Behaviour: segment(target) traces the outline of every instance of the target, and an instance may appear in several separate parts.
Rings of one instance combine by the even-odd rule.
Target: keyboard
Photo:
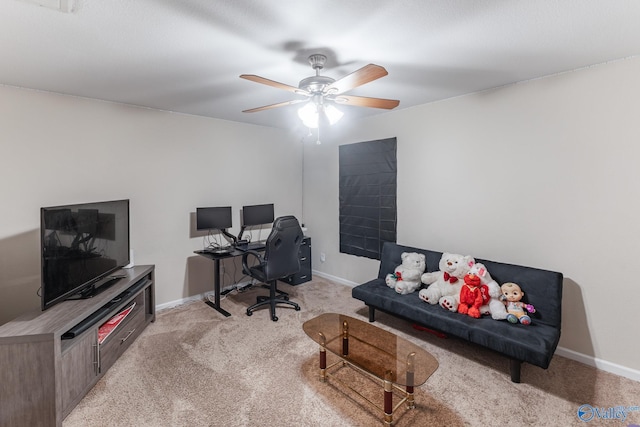
[[[201,252],[205,253],[216,254],[222,255],[220,254],[226,254],[230,253],[233,249],[232,247],[222,247],[220,248],[206,248]]]

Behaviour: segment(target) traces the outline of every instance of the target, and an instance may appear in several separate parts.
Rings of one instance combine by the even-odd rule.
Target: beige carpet
[[[351,297],[351,288],[320,279],[296,287],[280,284],[303,309],[299,312],[287,307],[278,309],[279,322],[272,322],[266,308],[249,317],[245,313],[246,307],[253,303],[257,294],[266,294],[267,290],[255,288],[243,293],[231,293],[221,303],[233,316],[225,318],[202,302],[195,302],[159,312],[157,318],[97,384],[64,421],[63,427],[117,426],[369,426],[382,424],[382,416],[367,402],[331,383],[321,383],[318,379],[318,347],[302,330],[302,322],[324,312],[336,312],[367,320],[366,306]],[[624,426],[640,423],[640,411],[629,411],[625,421],[595,417],[587,423],[578,419],[577,409],[585,403],[601,409],[640,406],[640,383],[595,369],[556,355],[548,371],[524,363],[521,385],[510,382],[507,358],[454,338],[442,339],[414,329],[409,323],[378,312],[376,325],[394,332],[419,344],[438,359],[440,367],[423,386],[416,388],[417,407],[412,410],[400,409],[395,418],[397,426]],[[354,375],[355,384],[373,400],[382,398],[378,385]]]

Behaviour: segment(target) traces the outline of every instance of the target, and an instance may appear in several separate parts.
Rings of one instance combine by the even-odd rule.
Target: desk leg
[[[207,299],[205,303],[222,314],[226,317],[232,316],[231,314],[220,307],[220,296],[221,292],[220,275],[220,259],[214,259],[214,301],[216,302],[213,303]]]

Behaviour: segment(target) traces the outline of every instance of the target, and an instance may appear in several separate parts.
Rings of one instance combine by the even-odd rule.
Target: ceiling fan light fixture
[[[326,115],[330,125],[332,125],[336,123],[343,117],[344,113],[343,113],[338,109],[334,106],[330,104],[326,104],[324,105],[324,109],[325,115]]]
[[[318,128],[319,122],[319,118],[318,107],[313,101],[309,101],[302,107],[298,111],[298,115],[301,120],[306,127],[316,129],[314,128]]]
[[[319,104],[312,100],[311,100],[298,110],[298,116],[306,127],[314,129],[319,127],[320,115],[323,113],[327,120],[329,125],[333,125],[339,121],[344,115],[338,108],[330,104]]]

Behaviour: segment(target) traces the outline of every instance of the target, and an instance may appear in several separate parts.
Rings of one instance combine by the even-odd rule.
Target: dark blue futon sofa
[[[446,310],[438,305],[431,305],[419,299],[418,291],[405,295],[400,295],[385,284],[385,277],[401,264],[401,253],[406,252],[414,252],[426,254],[426,272],[439,271],[439,261],[443,253],[390,243],[385,243],[383,249],[377,278],[353,288],[352,297],[363,301],[369,308],[369,322],[375,322],[375,311],[379,310],[415,323],[474,343],[493,350],[509,358],[511,378],[513,382],[520,382],[520,370],[522,361],[547,369],[559,342],[561,327],[561,308],[563,277],[561,273],[479,259],[475,260],[484,264],[493,278],[497,283],[514,282],[520,285],[525,293],[524,301],[536,307],[536,313],[531,314],[532,323],[528,326],[495,320],[486,315],[479,319]]]

